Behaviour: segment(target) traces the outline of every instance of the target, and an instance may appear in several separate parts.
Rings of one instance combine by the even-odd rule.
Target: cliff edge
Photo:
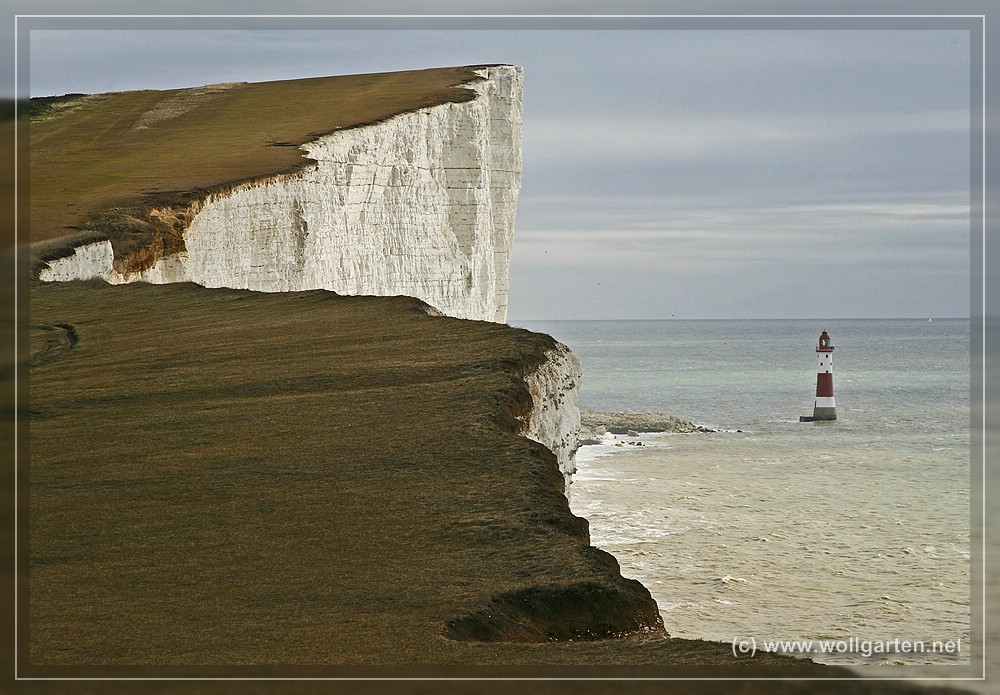
[[[80,231],[35,246],[35,276],[46,281],[100,278],[110,282],[193,282],[210,287],[228,287],[273,292],[324,288],[348,295],[406,295],[420,298],[449,316],[500,322],[506,321],[509,269],[521,167],[522,72],[520,67],[499,65],[432,71],[453,90],[400,104],[366,121],[338,125],[331,130],[268,143],[268,148],[298,150],[305,161],[276,173],[270,160],[259,161],[260,171],[233,182],[230,172],[218,174],[223,180],[188,190],[147,192],[139,204],[94,209],[78,226]],[[62,176],[56,162],[68,159],[80,145],[70,140],[69,152],[54,156],[55,140],[66,143],[65,129],[91,128],[124,110],[128,115],[108,149],[136,146],[153,152],[132,158],[150,169],[169,165],[159,148],[170,147],[169,133],[190,125],[189,135],[211,151],[226,146],[223,126],[238,128],[229,111],[243,103],[270,99],[285,83],[218,85],[172,93],[125,108],[143,94],[105,95],[73,101],[64,110],[33,124],[32,182],[45,191],[48,177]],[[77,191],[66,189],[60,207],[77,206],[76,198],[95,197],[86,179]],[[287,111],[308,106],[291,102],[274,114],[248,113],[243,118],[288,118]],[[336,90],[340,83],[303,80],[301,85],[311,91]],[[33,222],[43,228],[52,211],[33,205]],[[329,104],[331,124],[338,103]],[[100,159],[89,166],[105,167]]]
[[[30,419],[31,429],[31,652],[33,664],[337,663],[472,663],[495,660],[474,644],[590,640],[627,635],[664,636],[656,605],[643,585],[623,577],[614,558],[590,545],[587,521],[571,514],[551,433],[529,423],[539,409],[554,424],[576,366],[570,352],[547,336],[503,325],[431,315],[426,304],[411,298],[343,297],[324,291],[265,293],[177,284],[33,283],[31,287]]]

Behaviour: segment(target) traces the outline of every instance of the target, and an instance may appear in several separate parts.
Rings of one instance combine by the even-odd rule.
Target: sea
[[[981,451],[982,428],[972,426],[973,364],[970,319],[524,321],[516,325],[549,334],[570,347],[583,363],[581,410],[667,413],[712,429],[712,433],[611,435],[600,444],[580,447],[570,497],[572,511],[590,521],[592,543],[617,557],[624,575],[639,580],[651,591],[670,635],[731,643],[734,658],[750,658],[760,649],[799,654],[820,662],[942,676],[969,676],[981,672],[982,633],[973,634],[982,603],[971,595],[983,587],[974,577],[973,543],[981,543],[981,532],[972,528],[972,501],[978,503],[973,450]],[[818,338],[825,329],[832,339],[836,421],[800,422],[799,417],[812,415],[815,394]]]

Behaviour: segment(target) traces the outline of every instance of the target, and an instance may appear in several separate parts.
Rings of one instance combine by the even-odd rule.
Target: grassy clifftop
[[[151,208],[173,210],[181,222],[187,204],[202,193],[238,182],[292,171],[306,162],[297,146],[324,133],[380,121],[400,113],[449,102],[469,101],[476,93],[462,84],[479,79],[472,66],[255,83],[234,83],[165,91],[148,90],[36,100],[30,131],[30,242],[54,241],[73,235],[101,233],[111,238],[118,258],[165,239],[168,246],[180,229],[162,222],[162,215],[150,217]]]
[[[515,433],[531,403],[521,376],[541,361],[552,338],[505,326],[429,316],[410,298],[342,298],[326,291],[268,294],[180,285],[37,284],[31,288],[31,633],[33,658],[38,664],[231,663],[465,663],[459,642],[447,636],[449,623],[474,632],[484,611],[511,616],[486,638],[546,640],[548,635],[579,638],[635,629],[642,609],[655,622],[655,605],[639,584],[621,579],[613,559],[588,546],[586,522],[570,514],[553,454]],[[564,593],[602,600],[602,614],[591,619],[582,599],[558,605]]]

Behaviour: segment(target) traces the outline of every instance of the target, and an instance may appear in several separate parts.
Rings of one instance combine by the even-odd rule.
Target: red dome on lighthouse
[[[830,337],[827,331],[823,330],[819,339],[819,343],[817,348],[817,352],[831,352],[834,350],[834,346],[830,342]]]

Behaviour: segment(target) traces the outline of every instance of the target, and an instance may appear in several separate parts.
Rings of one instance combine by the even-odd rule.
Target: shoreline
[[[632,480],[648,481],[646,476],[658,476],[659,467],[649,468],[646,464],[670,456],[669,450],[686,451],[688,447],[665,435],[702,431],[681,426],[672,431],[662,428],[652,428],[645,432],[630,431],[624,435],[607,432],[600,441],[581,441],[581,447],[578,451],[579,474],[576,483],[586,486],[591,480],[598,491],[597,497],[581,499],[579,491],[586,488],[574,488],[574,512],[589,519],[593,530],[597,528],[596,524],[603,524],[604,531],[596,534],[595,544],[606,549],[621,560],[623,574],[634,577],[653,590],[654,599],[661,604],[666,596],[672,596],[676,588],[669,570],[666,575],[658,572],[659,565],[650,565],[645,556],[672,551],[639,544],[647,542],[630,540],[637,531],[634,527],[623,531],[619,529],[623,516],[629,507],[612,492],[607,496],[602,496],[601,491],[608,493],[604,486],[619,483],[626,488],[632,487]],[[967,665],[942,658],[924,663],[917,661],[897,662],[907,675],[916,674],[922,677],[940,677],[951,669],[960,669]],[[818,652],[811,657],[818,664],[847,668],[861,677],[870,676],[873,669],[889,668],[888,663],[844,663],[843,651],[837,652]],[[669,612],[661,611],[666,627],[673,635],[675,630],[684,638],[726,642],[699,629],[698,625],[704,626],[704,622],[691,624],[686,631],[680,627],[686,621],[672,623]],[[597,413],[596,419],[606,422],[615,422],[619,425],[652,421],[652,416],[614,419],[606,414]],[[609,464],[606,459],[636,451],[636,457],[628,455]],[[629,505],[634,501],[641,506],[642,496],[628,495]],[[720,581],[744,581],[740,577],[720,576]],[[658,595],[653,583],[670,587],[667,593],[661,588]],[[667,479],[677,479],[678,468],[671,469],[675,475],[665,474]],[[684,420],[669,415],[667,423]],[[756,633],[761,634],[774,629],[761,627]],[[674,551],[678,551],[684,544],[673,543]],[[688,498],[677,497],[674,501],[681,502]],[[700,445],[692,444],[694,450],[701,450]],[[641,485],[650,489],[651,483],[645,482]],[[718,451],[713,444],[707,451]],[[589,419],[595,420],[595,414],[590,412]],[[667,599],[667,605],[672,610],[673,604]],[[796,656],[809,656],[794,651]],[[709,430],[724,433],[728,430]],[[648,526],[655,531],[658,527]]]

